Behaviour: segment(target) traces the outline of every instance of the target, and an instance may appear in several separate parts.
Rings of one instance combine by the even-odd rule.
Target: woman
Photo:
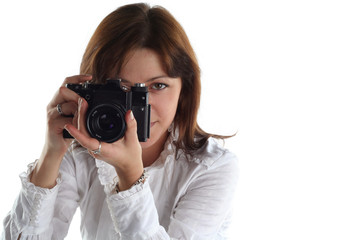
[[[158,7],[151,8],[145,4],[132,4],[120,8],[111,13],[101,22],[90,41],[84,54],[79,75],[66,78],[63,84],[47,107],[48,121],[46,141],[40,158],[30,165],[26,173],[21,174],[22,188],[12,210],[5,219],[3,239],[62,239],[66,236],[73,214],[79,205],[81,210],[81,231],[83,239],[221,239],[229,222],[230,208],[236,185],[238,174],[236,157],[218,145],[214,139],[226,137],[205,133],[197,124],[197,114],[200,102],[200,72],[196,58],[188,39],[181,26],[165,9]],[[132,112],[128,111],[125,116],[127,128],[124,137],[113,143],[100,142],[96,139],[90,137],[85,126],[86,112],[89,106],[86,100],[64,86],[69,83],[80,84],[86,82],[104,84],[108,78],[121,80],[121,86],[125,92],[136,83],[143,83],[149,88],[149,104],[151,104],[150,137],[148,141],[140,143],[137,136],[137,123]],[[63,137],[64,128],[75,138],[74,142]]]

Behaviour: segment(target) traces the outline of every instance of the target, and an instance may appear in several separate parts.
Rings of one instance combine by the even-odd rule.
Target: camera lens
[[[113,121],[116,119],[112,118],[109,114],[104,113],[104,114],[100,116],[99,121],[99,125],[102,130],[107,131],[114,129],[116,122]]]
[[[94,106],[93,108],[89,110],[87,120],[87,126],[89,134],[94,138],[99,139],[97,140],[110,143],[116,141],[124,136],[126,128],[125,118],[125,110],[123,106],[115,104],[108,103],[106,104],[102,104]]]

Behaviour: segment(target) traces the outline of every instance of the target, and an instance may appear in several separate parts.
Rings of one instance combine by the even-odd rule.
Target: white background
[[[360,125],[359,105],[360,101],[360,9],[356,1],[315,0],[289,1],[282,0],[222,1],[197,1],[193,0],[173,1],[158,0],[149,3],[163,5],[178,19],[185,29],[197,54],[202,71],[203,93],[199,121],[204,130],[221,134],[231,134],[237,131],[237,136],[227,142],[226,146],[238,155],[241,173],[230,239],[360,239]],[[0,6],[0,92],[0,126],[1,146],[0,189],[1,195],[0,216],[2,220],[10,209],[20,189],[18,174],[26,169],[27,164],[38,158],[44,142],[46,106],[65,77],[78,73],[82,55],[89,39],[99,22],[109,13],[119,6],[132,1],[22,1],[1,1]],[[79,239],[79,216],[77,212],[71,227],[68,239]]]

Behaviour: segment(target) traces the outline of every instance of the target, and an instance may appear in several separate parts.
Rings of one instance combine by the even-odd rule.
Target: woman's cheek
[[[158,112],[159,110],[164,117],[166,117],[165,116],[169,118],[173,118],[176,112],[177,106],[177,97],[175,96],[170,96],[165,99],[161,101],[158,107]]]
[[[159,121],[159,120],[171,123],[175,115],[178,103],[179,95],[179,91],[175,91],[175,89],[167,89],[163,91],[161,91],[158,93],[153,93],[149,94],[149,102],[151,105],[151,114],[153,115],[152,120],[153,121]]]

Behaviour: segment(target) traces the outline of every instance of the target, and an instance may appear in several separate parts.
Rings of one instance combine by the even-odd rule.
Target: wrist
[[[53,188],[56,184],[56,179],[58,178],[60,166],[63,158],[65,154],[57,151],[52,151],[45,145],[42,152],[40,157],[37,162],[30,176],[30,182],[37,186],[45,188]]]
[[[68,149],[68,147],[62,146],[54,146],[54,145],[49,143],[45,143],[45,144],[43,147],[41,155],[39,160],[43,159],[43,160],[55,162],[58,162],[62,160]]]
[[[123,177],[118,176],[119,180],[115,187],[116,192],[118,193],[118,192],[127,190],[136,185],[138,185],[145,182],[146,176],[146,172],[144,168],[141,173],[133,176],[138,176],[136,177],[127,177],[121,176]]]
[[[39,187],[51,189],[52,188],[56,185],[56,179],[58,178],[59,174],[59,170],[61,162],[51,162],[47,161],[44,159],[39,159],[37,162],[30,175],[30,182]]]

